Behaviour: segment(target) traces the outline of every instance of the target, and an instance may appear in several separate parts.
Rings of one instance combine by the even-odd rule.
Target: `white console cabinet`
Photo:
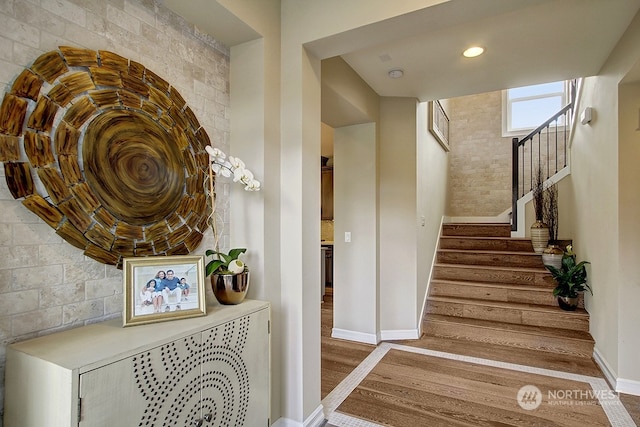
[[[65,331],[10,345],[7,349],[5,383],[5,427],[56,426],[104,427],[245,426],[269,426],[269,370],[270,364],[269,303],[246,299],[240,305],[209,307],[207,316],[123,328],[120,320],[100,323]]]

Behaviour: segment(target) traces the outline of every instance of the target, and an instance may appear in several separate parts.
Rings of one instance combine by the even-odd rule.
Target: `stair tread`
[[[590,342],[594,342],[593,337],[586,331],[548,327],[519,324],[461,317],[435,314],[427,314],[425,318],[425,322],[442,322],[453,323],[457,325],[479,327],[489,329],[499,330],[534,335],[562,338],[565,339],[585,341]]]
[[[518,271],[527,272],[542,273],[546,273],[550,274],[546,268],[542,267],[524,267],[506,266],[490,265],[492,266],[485,265],[467,264],[445,263],[435,263],[433,267],[449,267],[460,268],[473,269],[498,270]]]
[[[510,223],[506,222],[447,222],[443,224],[446,226],[507,226],[511,227]]]
[[[472,304],[477,305],[519,310],[523,310],[544,312],[556,314],[565,314],[578,317],[590,317],[587,311],[581,308],[578,308],[574,311],[566,311],[554,306],[543,305],[524,303],[507,302],[487,300],[474,299],[451,297],[431,296],[428,298],[432,301],[441,302],[446,302],[460,304]]]
[[[518,284],[512,284],[488,282],[476,281],[460,281],[445,279],[432,279],[431,282],[432,286],[435,283],[457,285],[475,287],[487,287],[499,289],[512,290],[535,291],[543,293],[548,293],[556,286],[550,285],[549,286]]]
[[[601,376],[602,373],[591,357],[584,357],[546,352],[491,343],[476,342],[463,339],[442,338],[425,335],[420,340],[400,341],[405,345],[450,353],[495,360],[507,363],[512,363],[584,375]]]
[[[497,240],[501,241],[505,240],[516,241],[522,241],[529,242],[532,240],[529,238],[518,238],[502,236],[475,236],[453,235],[443,235],[439,237],[442,239],[459,239],[482,240]]]

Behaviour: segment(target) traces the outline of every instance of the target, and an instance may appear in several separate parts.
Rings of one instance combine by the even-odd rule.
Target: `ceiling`
[[[403,32],[403,37],[386,40],[381,36],[339,55],[381,96],[415,97],[422,101],[479,93],[597,74],[640,7],[639,0],[452,0],[445,3],[349,32],[342,37],[357,38],[360,33],[376,31],[375,27],[384,27],[389,35]],[[462,51],[473,44],[485,47],[485,53],[477,58],[463,58]],[[320,40],[306,47],[321,57],[330,51]],[[404,69],[404,78],[390,79],[387,71],[396,68]]]
[[[640,8],[640,0],[449,0],[423,9],[308,43],[304,46],[321,60],[340,55],[372,89],[381,96],[415,97],[422,101],[454,97],[597,74],[620,38]],[[260,36],[213,0],[163,0],[165,5],[220,41],[231,46]],[[462,57],[462,51],[473,44],[485,47],[485,53],[479,57],[470,59]],[[397,68],[404,70],[404,77],[397,79],[389,78],[388,71]],[[324,103],[341,101],[322,98]]]

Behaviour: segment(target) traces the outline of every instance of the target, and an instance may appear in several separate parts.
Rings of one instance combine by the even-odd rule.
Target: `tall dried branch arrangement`
[[[558,237],[558,191],[557,184],[548,185],[544,192],[544,204],[543,221],[549,228],[550,242],[555,242]]]
[[[542,170],[539,166],[534,173],[533,180],[533,189],[532,187],[534,209],[536,221],[543,221],[544,211],[544,179]]]

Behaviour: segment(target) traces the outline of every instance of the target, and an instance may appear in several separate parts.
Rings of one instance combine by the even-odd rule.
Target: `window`
[[[568,85],[566,81],[555,82],[523,87],[510,89],[503,91],[503,136],[525,135],[536,128],[547,120],[567,104]],[[559,119],[559,125],[564,125],[564,116]]]

